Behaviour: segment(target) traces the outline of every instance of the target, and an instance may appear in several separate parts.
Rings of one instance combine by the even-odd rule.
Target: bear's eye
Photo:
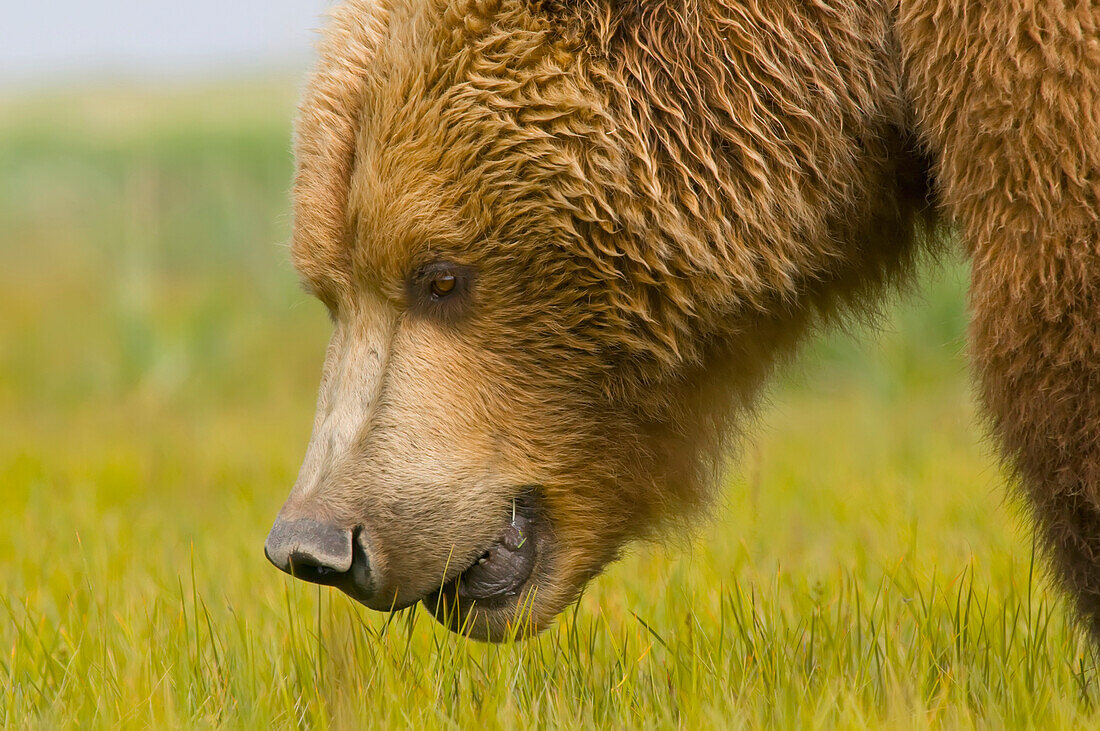
[[[447,261],[435,261],[421,267],[410,275],[406,284],[407,304],[411,313],[447,322],[456,322],[468,311],[471,303],[472,288],[474,273],[472,267]]]
[[[431,294],[435,299],[441,299],[448,296],[455,290],[457,279],[455,275],[447,273],[448,274],[439,274],[432,279],[429,286]]]

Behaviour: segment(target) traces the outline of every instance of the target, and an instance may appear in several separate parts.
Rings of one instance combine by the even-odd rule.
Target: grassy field
[[[292,83],[153,93],[100,90],[0,102],[0,722],[4,727],[221,726],[635,727],[1096,726],[1100,691],[1087,647],[1033,559],[1031,536],[978,427],[963,355],[965,269],[956,261],[927,272],[917,293],[891,309],[878,330],[824,337],[781,377],[736,468],[717,516],[679,546],[640,546],[593,584],[577,607],[535,642],[490,647],[447,633],[421,611],[387,617],[360,609],[343,595],[283,578],[262,556],[263,539],[294,478],[307,439],[328,324],[322,308],[298,291],[286,252]]]

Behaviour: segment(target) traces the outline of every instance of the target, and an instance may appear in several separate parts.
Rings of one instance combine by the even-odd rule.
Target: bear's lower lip
[[[458,599],[465,601],[491,601],[507,598],[516,594],[530,576],[535,563],[536,553],[533,532],[533,519],[517,508],[501,537],[491,546],[470,566],[450,582],[451,590]]]
[[[439,616],[445,614],[453,618],[445,623],[456,629],[453,619],[456,608],[462,616],[475,606],[479,609],[498,609],[515,602],[532,576],[538,557],[539,509],[533,492],[515,499],[508,523],[500,537],[466,568],[430,596],[423,602]]]

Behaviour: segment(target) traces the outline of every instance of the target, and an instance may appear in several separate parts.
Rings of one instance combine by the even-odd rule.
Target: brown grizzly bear
[[[954,226],[972,259],[972,354],[986,408],[1009,461],[1019,470],[1056,569],[1094,631],[1100,624],[1100,7],[1084,0],[812,0],[350,0],[336,10],[300,113],[293,256],[306,285],[329,309],[334,323],[313,434],[299,478],[265,545],[273,564],[302,578],[337,586],[371,608],[388,610],[423,600],[443,622],[479,637],[500,639],[525,615],[524,632],[543,628],[631,540],[707,503],[727,439],[772,367],[817,325],[852,307],[865,307],[904,274],[940,219]]]

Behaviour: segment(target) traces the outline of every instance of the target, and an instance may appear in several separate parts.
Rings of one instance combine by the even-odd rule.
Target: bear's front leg
[[[899,25],[909,92],[925,142],[935,154],[939,191],[972,256],[972,356],[984,404],[1007,459],[1023,482],[1038,528],[1060,579],[1073,596],[1086,623],[1100,642],[1100,5],[1049,0],[1027,3],[918,0],[901,4]]]

